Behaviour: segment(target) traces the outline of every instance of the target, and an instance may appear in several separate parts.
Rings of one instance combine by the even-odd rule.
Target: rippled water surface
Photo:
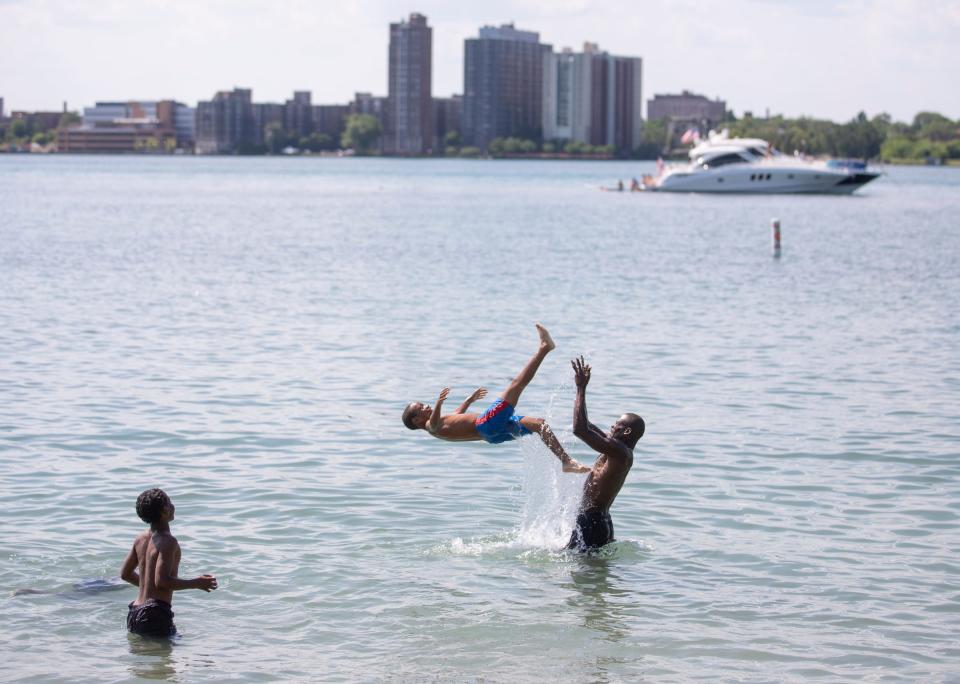
[[[647,171],[644,164],[284,159],[131,158],[4,156],[0,158],[0,640],[3,680],[340,681],[957,681],[960,659],[960,170],[896,168],[852,197],[772,197],[602,193],[596,187]],[[559,553],[572,524],[583,476],[567,475],[539,442],[449,444],[403,429],[399,412],[410,399],[432,402],[443,385],[453,387],[452,407],[478,385],[501,390],[536,348],[535,320],[550,328],[558,345],[520,401],[521,414],[546,415],[575,457],[592,463],[591,453],[570,434],[573,396],[569,358],[583,352],[595,369],[587,397],[591,420],[604,428],[626,410],[642,414],[648,426],[626,485],[612,510],[618,541],[594,558]],[[115,584],[120,563],[142,525],[133,511],[136,495],[149,486],[165,487],[178,507],[173,530],[183,546],[182,576],[214,572],[222,585],[216,593],[180,592],[174,602],[180,638],[163,644],[126,636],[123,619],[136,590]],[[771,259],[772,217],[783,220],[784,258]]]

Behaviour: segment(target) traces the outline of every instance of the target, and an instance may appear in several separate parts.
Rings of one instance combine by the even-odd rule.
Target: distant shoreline
[[[573,155],[562,153],[547,153],[486,156],[418,156],[362,155],[320,153],[285,155],[197,154],[182,154],[138,152],[36,152],[0,150],[0,156],[61,157],[143,158],[248,159],[365,159],[419,161],[542,161],[546,162],[561,161],[619,162],[624,163],[651,164],[656,160],[650,159],[630,159],[618,158],[607,155]],[[945,160],[941,163],[932,163],[923,159],[898,159],[887,160],[870,160],[870,163],[881,166],[905,166],[940,168],[960,168],[960,160],[954,159]],[[681,158],[663,158],[666,163],[686,162]]]

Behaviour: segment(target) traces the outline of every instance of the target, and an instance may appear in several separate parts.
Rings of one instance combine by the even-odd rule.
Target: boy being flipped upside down
[[[410,402],[403,412],[402,419],[405,426],[412,430],[424,429],[437,438],[449,441],[472,441],[483,440],[494,445],[534,433],[538,434],[548,448],[560,459],[564,472],[589,472],[590,470],[572,459],[565,451],[543,418],[514,415],[521,394],[534,377],[546,355],[556,347],[546,328],[536,324],[540,342],[538,350],[500,396],[482,413],[466,413],[470,405],[487,394],[487,390],[481,387],[476,390],[451,414],[441,415],[442,406],[449,394],[450,388],[443,388],[433,408],[420,402]]]

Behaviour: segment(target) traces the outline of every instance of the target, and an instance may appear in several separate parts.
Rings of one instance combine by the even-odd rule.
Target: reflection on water
[[[627,618],[622,612],[624,607],[637,595],[636,591],[622,589],[622,579],[616,572],[617,559],[610,554],[602,553],[595,554],[581,554],[572,562],[568,581],[565,585],[575,590],[566,600],[574,611],[582,617],[583,625],[600,633],[601,637],[614,643],[622,641],[628,634]]]
[[[134,658],[130,665],[130,674],[136,677],[152,680],[178,681],[177,672],[173,655],[175,645],[178,637],[168,638],[158,638],[146,637],[134,634],[128,632],[129,649]]]
[[[577,554],[570,566],[569,581],[562,586],[572,590],[566,600],[572,612],[579,617],[583,625],[612,647],[599,652],[593,660],[593,670],[590,680],[598,682],[619,681],[620,666],[628,664],[635,669],[641,656],[635,652],[625,653],[623,649],[631,634],[627,609],[637,602],[639,591],[624,589],[624,578],[618,573],[617,566],[625,560],[619,557],[614,547],[621,542],[616,542],[595,553]]]

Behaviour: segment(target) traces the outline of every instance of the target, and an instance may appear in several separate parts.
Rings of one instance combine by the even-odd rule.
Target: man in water
[[[442,405],[449,393],[450,388],[443,388],[434,407],[418,402],[410,402],[402,413],[402,420],[405,426],[412,430],[424,429],[437,438],[450,441],[473,441],[482,440],[494,444],[512,440],[533,433],[538,434],[549,449],[560,459],[564,472],[586,472],[590,470],[569,457],[545,421],[541,418],[514,415],[521,393],[532,380],[546,355],[556,347],[546,328],[539,324],[535,324],[541,341],[535,354],[502,394],[481,414],[465,412],[473,402],[486,396],[487,390],[481,387],[474,391],[453,413],[442,416]]]
[[[170,523],[174,520],[175,508],[167,494],[160,489],[149,489],[140,494],[136,503],[137,515],[151,527],[137,537],[121,569],[121,578],[140,589],[136,601],[129,603],[127,625],[129,631],[143,636],[164,637],[173,636],[176,632],[171,605],[174,591],[189,589],[198,589],[209,592],[217,588],[217,581],[214,576],[207,574],[188,580],[178,578],[178,569],[181,558],[181,551],[178,541],[170,532]]]
[[[585,482],[576,523],[567,548],[583,551],[599,548],[614,540],[614,531],[609,509],[620,490],[633,463],[633,450],[637,441],[644,435],[645,425],[641,417],[632,413],[623,414],[611,427],[608,435],[588,421],[585,396],[586,388],[590,380],[591,368],[581,357],[572,361],[577,391],[574,409],[573,431],[576,436],[600,454]]]

